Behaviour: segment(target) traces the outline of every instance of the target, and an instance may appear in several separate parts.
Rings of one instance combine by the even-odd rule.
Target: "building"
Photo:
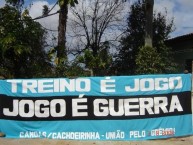
[[[171,47],[174,53],[174,58],[176,63],[178,64],[179,70],[178,69],[179,73],[185,72],[183,71],[188,70],[189,74],[190,73],[192,72],[192,68],[193,54],[193,33],[189,33],[191,34],[184,35],[170,39],[166,40],[165,43],[168,47]]]

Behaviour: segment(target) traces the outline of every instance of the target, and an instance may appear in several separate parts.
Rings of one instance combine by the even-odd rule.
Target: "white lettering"
[[[36,101],[35,102],[35,107],[36,109],[35,114],[36,116],[42,118],[40,117],[44,118],[49,117],[49,107],[45,107],[46,106],[50,105],[49,104],[49,101],[47,100],[38,100]],[[44,107],[40,107],[42,104]]]
[[[174,112],[175,109],[181,112],[182,110],[183,112],[183,109],[177,96],[178,95],[173,95],[171,100],[171,104],[170,107],[169,112]]]
[[[138,79],[134,79],[134,87],[132,89],[130,86],[126,86],[125,89],[126,92],[134,92],[139,91],[140,87],[139,88],[140,84],[140,80]]]
[[[34,115],[34,104],[32,100],[21,100],[19,103],[19,108],[19,113],[21,117],[33,117]],[[23,109],[20,109],[21,108],[23,108]],[[24,109],[25,108],[26,108],[28,109]]]
[[[53,91],[53,86],[54,88],[53,83],[53,79],[48,79],[50,80],[38,80],[38,93],[52,93]]]
[[[125,99],[124,103],[125,109],[125,116],[132,116],[139,115],[139,102],[138,104],[139,100],[138,98],[132,98],[130,99]],[[136,109],[135,110],[137,109],[137,111],[132,111],[132,109]],[[135,103],[135,105],[133,104],[129,104],[131,103]]]
[[[101,91],[102,92],[115,92],[115,80],[114,79],[110,79],[110,77],[106,77],[106,80],[101,80],[101,85],[100,83]]]
[[[182,88],[182,78],[180,77],[171,77],[169,78],[146,78],[138,79],[134,79],[134,85],[133,87],[129,86],[125,86],[125,91],[128,92],[133,92],[140,91],[145,92],[145,91],[162,90],[169,90],[167,89],[173,90]]]
[[[61,99],[55,99],[51,101],[50,106],[50,112],[52,117],[62,117],[66,115],[66,104],[65,100]],[[56,109],[57,107],[55,106],[59,105],[60,110],[58,113]]]
[[[152,109],[154,105],[153,100],[152,98],[139,98],[140,106],[140,115],[145,115],[145,113],[146,115],[145,110],[150,114],[154,114],[153,110]]]
[[[145,79],[141,79],[140,81],[140,85],[141,91],[153,91],[154,89],[154,79],[152,78],[147,78]]]
[[[46,118],[51,116],[54,117],[64,117],[66,114],[66,104],[65,100],[61,99],[54,99],[49,102],[48,100],[36,100],[35,102],[32,100],[22,100],[20,101],[15,99],[14,101],[13,99],[13,105],[12,110],[9,108],[3,108],[3,114],[6,116],[18,116],[18,115],[22,117],[33,117],[35,116],[39,118]]]
[[[164,113],[168,113],[168,111],[166,107],[168,104],[168,102],[167,97],[156,97],[154,100],[154,107],[155,105],[154,110],[155,114],[159,114],[160,112],[160,108]]]
[[[87,98],[79,98],[81,99],[77,98],[79,99],[72,99],[72,112],[73,116],[88,116],[88,112],[82,112],[84,111],[79,112],[79,110],[84,110],[88,109],[88,106],[84,104],[85,105],[81,105],[78,103],[87,103]]]
[[[97,116],[107,116],[109,114],[109,110],[107,106],[108,105],[108,101],[105,99],[96,99],[96,101],[95,99],[93,103],[94,109],[94,115]],[[106,105],[101,107],[100,107],[101,103],[102,105]]]
[[[17,116],[19,112],[19,106],[18,108],[19,104],[18,106],[19,102],[18,100],[13,100],[13,111],[11,112],[8,108],[4,108],[3,110],[3,114],[7,116]]]
[[[20,80],[7,80],[7,82],[11,83],[11,89],[12,93],[17,93],[18,89],[17,91],[17,84],[23,82]]]
[[[37,80],[23,80],[22,83],[22,93],[28,93],[28,91],[29,89],[31,93],[37,93],[36,89],[38,85],[37,84]]]
[[[76,91],[81,92],[89,92],[91,88],[90,87],[91,83],[90,85],[90,80],[88,79],[76,79]]]

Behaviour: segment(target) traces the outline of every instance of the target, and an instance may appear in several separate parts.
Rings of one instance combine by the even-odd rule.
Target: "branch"
[[[48,14],[51,12],[58,3],[58,0],[57,0],[53,7],[48,11]]]
[[[43,16],[39,16],[35,18],[31,19],[33,20],[36,20],[48,17],[56,14],[60,12],[60,10],[57,11],[57,12]]]

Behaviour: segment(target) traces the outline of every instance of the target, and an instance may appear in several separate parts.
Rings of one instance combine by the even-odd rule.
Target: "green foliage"
[[[162,53],[159,53],[156,48],[151,47],[147,46],[140,48],[139,52],[136,58],[136,66],[137,64],[136,74],[155,74],[168,73],[175,72],[176,70],[176,65],[169,60],[172,60],[167,58],[172,55],[167,52],[170,52],[166,46],[162,45],[161,50],[162,48]]]
[[[100,75],[107,75],[109,70],[108,69],[112,62],[112,58],[104,48],[103,50],[101,50],[98,54],[94,55],[93,56],[93,52],[89,50],[85,50],[83,55],[79,57],[78,58],[78,62],[83,63],[84,63],[86,68],[87,68],[92,72],[95,74],[92,74],[97,76]]]
[[[55,69],[56,70],[54,76],[55,77],[62,77],[60,76],[65,77],[72,78],[81,77],[90,76],[90,72],[86,71],[80,66],[78,62],[74,61],[73,63],[68,63],[66,60],[64,64],[57,65]]]
[[[73,7],[76,5],[74,4],[78,4],[78,0],[66,0],[68,1],[67,4],[69,4]],[[65,4],[65,0],[59,0],[59,6],[61,7]]]
[[[80,66],[78,61],[76,60],[75,60],[71,63],[70,64],[67,60],[67,58],[62,58],[60,61],[62,61],[62,63],[57,62],[59,61],[57,56],[57,49],[59,48],[55,47],[53,48],[51,48],[48,53],[49,59],[52,60],[53,63],[55,67],[54,68],[53,77],[65,77],[72,78],[79,77],[90,76],[90,72],[86,71]]]
[[[80,65],[77,65],[79,64],[75,62],[73,63],[72,64],[67,66],[65,73],[64,77],[65,76],[66,76],[70,78],[83,77],[90,76],[90,72],[89,71],[85,71]]]
[[[13,77],[16,78],[25,78],[38,77],[42,77],[50,75],[51,71],[51,67],[50,62],[47,55],[44,50],[45,39],[46,33],[41,27],[41,26],[38,22],[34,22],[28,14],[29,14],[27,9],[21,14],[19,10],[13,7],[7,5],[0,9],[0,56],[1,54],[0,61],[1,61],[0,68],[0,74],[3,74],[7,78]]]
[[[48,15],[49,9],[50,8],[46,5],[44,5],[43,8],[42,15]]]
[[[163,63],[165,62],[162,62],[160,55],[156,50],[157,49],[149,46],[145,46],[141,48],[140,49],[136,59],[136,63],[137,67],[136,72],[138,74],[151,74],[162,73],[162,69],[165,64]]]
[[[159,54],[160,55],[163,66],[161,69],[162,69],[162,73],[167,73],[165,74],[172,73],[177,73],[177,69],[178,67],[176,63],[174,61],[172,49],[168,47],[163,43],[165,42],[160,42],[157,46],[157,48],[155,48]]]
[[[127,22],[128,26],[124,37],[122,37],[121,42],[121,46],[120,46],[118,54],[115,59],[113,67],[117,69],[118,75],[131,75],[136,74],[136,69],[137,71],[138,67],[140,66],[136,65],[136,58],[138,54],[140,48],[142,48],[145,44],[145,25],[146,21],[145,16],[145,1],[143,0],[139,0],[131,6],[131,10],[128,17]],[[172,20],[168,22],[166,18],[167,14],[167,12],[164,14],[158,13],[154,13],[153,20],[153,48],[155,48],[157,52],[160,56],[164,56],[166,52],[167,53],[167,57],[165,57],[165,61],[172,63],[172,56],[169,56],[170,52],[169,53],[170,49],[166,48],[163,44],[164,40],[168,39],[169,35],[173,30],[173,18]],[[167,70],[168,74],[170,69]]]
[[[17,8],[21,7],[24,3],[24,0],[5,0],[6,2]]]

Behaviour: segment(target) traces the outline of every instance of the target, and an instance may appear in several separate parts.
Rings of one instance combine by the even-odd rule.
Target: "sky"
[[[171,38],[187,34],[192,33],[193,33],[193,1],[191,0],[155,0],[154,7],[154,11],[159,12],[165,12],[165,9],[167,9],[167,17],[169,21],[172,18],[174,18],[175,30],[174,32],[170,34],[170,36]],[[25,0],[25,4],[27,5],[33,2],[33,5],[30,6],[30,15],[34,18],[41,15],[42,13],[42,6],[46,4],[47,6],[48,4],[50,8],[55,4],[56,0]],[[51,17],[50,17],[39,20],[40,23],[45,27],[49,29],[56,30],[57,30],[58,22],[58,16],[56,15]],[[3,7],[5,4],[5,0],[0,0],[0,7]],[[127,5],[131,5],[135,0],[129,0],[129,4]],[[56,11],[59,9],[57,5],[52,12]]]

